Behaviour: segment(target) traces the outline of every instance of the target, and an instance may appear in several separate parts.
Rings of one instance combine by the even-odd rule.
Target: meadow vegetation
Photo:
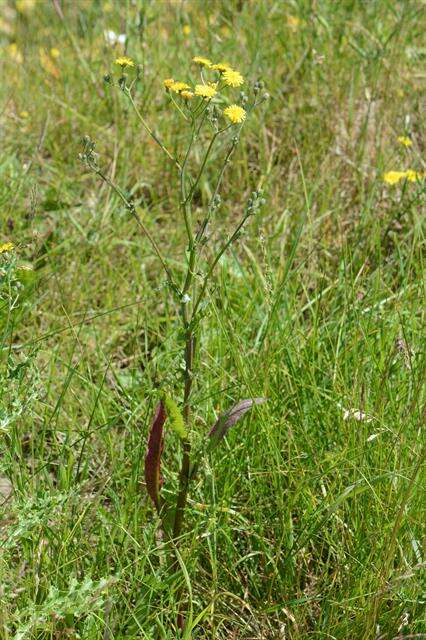
[[[421,119],[424,96],[424,2],[388,0],[223,0],[174,2],[138,0],[0,0],[1,77],[0,238],[0,638],[4,640],[78,638],[82,640],[136,639],[299,640],[306,638],[370,640],[426,638],[424,614],[424,399],[424,136]],[[145,486],[144,459],[153,413],[165,390],[177,413],[185,411],[182,317],[194,305],[193,288],[249,209],[242,232],[219,261],[206,286],[191,388],[190,441],[199,458],[189,491],[186,517],[170,564],[169,543]],[[173,288],[150,241],[133,216],[132,205],[166,261],[173,280],[182,285],[191,258],[176,168],[143,125],[139,115],[179,163],[189,143],[183,98],[162,84],[172,78],[193,86],[202,81],[195,56],[226,62],[244,76],[244,84],[212,96],[219,120],[227,107],[263,96],[255,110],[230,111],[223,144],[213,147],[199,180],[195,179],[213,132],[203,127],[190,152],[191,220],[195,230],[203,223],[223,165],[225,169],[203,244],[204,270],[194,273],[190,288]],[[164,502],[172,504],[179,489],[183,455],[180,433],[166,424],[162,466]],[[206,451],[202,444],[220,414],[243,398],[268,398],[251,409],[214,450]],[[223,161],[239,129],[241,134],[228,163]],[[135,110],[124,89],[131,84]],[[114,64],[125,55],[133,64]]]

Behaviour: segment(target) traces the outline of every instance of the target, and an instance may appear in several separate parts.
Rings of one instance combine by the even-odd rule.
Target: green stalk
[[[177,167],[180,171],[181,167],[177,159],[173,157],[173,156],[150,127],[145,120],[137,107],[134,101],[130,91],[126,86],[124,93],[128,97],[137,116],[142,125],[146,131],[162,150],[166,155]]]

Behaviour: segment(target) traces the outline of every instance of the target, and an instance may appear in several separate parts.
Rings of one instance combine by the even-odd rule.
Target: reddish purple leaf
[[[159,494],[161,483],[160,467],[161,463],[161,457],[163,449],[163,428],[166,418],[165,408],[161,400],[157,406],[149,434],[147,453],[145,459],[145,478],[147,491],[153,502],[158,513],[160,512],[160,505]]]
[[[231,427],[239,420],[255,405],[261,404],[267,401],[267,398],[261,398],[246,399],[239,402],[227,411],[220,415],[218,419],[208,435],[211,439],[211,445],[215,446],[219,441],[225,437],[230,427]]]

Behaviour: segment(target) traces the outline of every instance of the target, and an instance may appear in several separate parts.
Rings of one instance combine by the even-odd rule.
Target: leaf
[[[210,448],[212,448],[218,444],[226,435],[230,427],[231,427],[238,421],[255,405],[262,404],[267,401],[267,398],[259,397],[261,398],[245,399],[239,402],[222,414],[221,414],[208,435],[211,439]]]
[[[179,408],[172,398],[164,395],[164,402],[166,407],[167,415],[170,421],[170,426],[177,434],[182,440],[187,440],[188,436],[187,431],[185,427],[184,420],[181,412]]]
[[[153,502],[158,513],[160,512],[160,505],[159,494],[161,483],[160,467],[161,463],[161,457],[163,449],[163,428],[166,418],[165,408],[162,399],[156,407],[155,413],[149,434],[147,450],[145,461],[145,479],[147,491]]]

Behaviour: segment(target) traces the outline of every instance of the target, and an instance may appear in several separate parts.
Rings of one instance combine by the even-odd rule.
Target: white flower
[[[109,45],[113,46],[118,43],[118,44],[123,45],[125,44],[127,38],[126,34],[117,34],[112,30],[105,30],[104,32],[104,36],[106,41]]]
[[[359,421],[371,422],[374,419],[362,411],[355,409],[343,409],[343,419],[346,420],[353,419]]]

